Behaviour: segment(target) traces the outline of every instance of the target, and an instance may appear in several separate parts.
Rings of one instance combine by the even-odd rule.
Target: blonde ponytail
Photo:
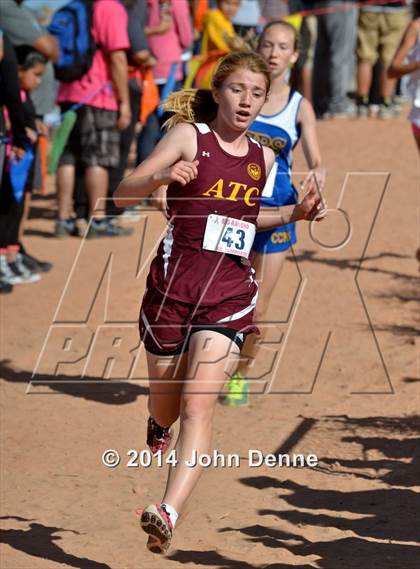
[[[214,100],[210,90],[200,89],[185,89],[183,90],[174,92],[168,96],[162,107],[165,111],[175,113],[162,126],[170,128],[179,123],[184,122],[192,123],[199,122],[209,123],[216,118],[218,106]]]

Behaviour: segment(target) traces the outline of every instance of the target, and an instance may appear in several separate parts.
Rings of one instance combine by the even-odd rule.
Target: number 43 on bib
[[[203,243],[203,249],[210,250],[242,257],[248,258],[250,253],[256,232],[256,228],[254,224],[238,219],[212,214],[208,216]]]

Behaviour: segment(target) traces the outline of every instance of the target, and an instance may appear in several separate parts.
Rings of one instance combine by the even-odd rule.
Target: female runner
[[[275,163],[263,192],[261,204],[264,208],[296,204],[298,196],[291,179],[292,151],[301,137],[304,153],[309,171],[303,184],[311,188],[315,186],[314,175],[321,191],[325,181],[325,170],[321,164],[321,158],[316,133],[316,121],[312,106],[299,92],[292,90],[288,83],[288,70],[298,59],[298,36],[295,27],[285,21],[275,21],[265,27],[259,39],[258,50],[267,63],[271,74],[271,85],[270,94],[261,111],[249,129],[249,134],[263,145],[272,149],[276,156]],[[267,312],[272,294],[281,272],[288,251],[296,241],[295,223],[289,223],[257,234],[253,247],[255,254],[253,261],[259,284],[259,295],[256,310],[256,322],[262,320]],[[236,407],[249,404],[249,386],[246,378],[249,365],[257,357],[258,345],[251,336],[246,342],[243,352],[246,356],[239,365],[236,373],[229,382],[227,394],[222,400],[223,404]]]
[[[322,215],[320,199],[315,191],[308,192],[301,203],[259,213],[259,198],[274,160],[274,153],[246,136],[247,129],[262,108],[270,86],[270,72],[261,56],[248,52],[234,52],[223,58],[215,72],[211,92],[189,90],[172,94],[165,109],[175,111],[173,126],[158,144],[151,155],[120,183],[114,198],[117,206],[135,204],[163,185],[167,185],[168,230],[151,265],[140,313],[140,334],[146,350],[150,382],[149,411],[147,442],[153,452],[164,452],[169,446],[172,434],[171,425],[180,417],[180,429],[175,448],[176,465],[170,466],[165,493],[161,501],[144,509],[140,518],[141,527],[149,536],[147,548],[154,553],[165,553],[170,544],[177,517],[200,477],[203,467],[186,465],[195,452],[199,456],[209,453],[211,447],[213,415],[218,395],[233,370],[246,334],[256,330],[252,322],[257,296],[257,285],[248,258],[256,229],[266,229],[302,219],[311,220]]]

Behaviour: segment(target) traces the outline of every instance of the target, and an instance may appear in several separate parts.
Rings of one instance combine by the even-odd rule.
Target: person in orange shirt
[[[240,0],[218,0],[216,9],[210,10],[204,18],[204,22],[201,54],[206,55],[216,50],[227,53],[231,50],[226,40],[229,36],[234,38],[235,32],[231,20],[236,14],[240,6]]]
[[[207,13],[209,8],[208,4],[208,0],[193,0],[192,13],[193,18],[194,22],[194,27],[198,32],[202,33],[204,26],[204,19]]]
[[[201,47],[201,57],[203,61],[195,77],[195,86],[206,89],[210,88],[212,75],[216,64],[219,58],[232,50],[229,44],[229,38],[235,38],[235,32],[231,20],[237,12],[240,6],[240,0],[217,0],[217,8],[208,11],[204,18],[204,23]]]

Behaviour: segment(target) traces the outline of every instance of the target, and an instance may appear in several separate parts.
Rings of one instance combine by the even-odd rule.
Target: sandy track
[[[144,450],[147,386],[143,356],[136,359],[138,341],[135,321],[145,281],[142,267],[164,227],[160,214],[153,213],[133,224],[135,235],[117,240],[105,239],[83,243],[78,239],[58,240],[51,237],[55,204],[52,193],[35,200],[26,238],[27,248],[34,254],[54,262],[54,269],[37,284],[17,287],[15,293],[0,298],[2,346],[0,371],[1,401],[1,569],[51,569],[70,567],[85,569],[163,569],[180,568],[285,569],[289,567],[329,569],[413,569],[418,566],[419,459],[418,434],[419,385],[417,319],[418,266],[414,258],[418,233],[418,159],[407,121],[402,118],[396,121],[338,121],[319,123],[321,145],[328,169],[327,200],[335,208],[349,171],[341,205],[351,218],[352,236],[346,245],[336,250],[318,246],[310,237],[306,227],[300,227],[297,246],[277,286],[268,341],[256,370],[251,408],[232,410],[217,408],[214,445],[222,452],[240,455],[240,468],[208,468],[176,533],[170,555],[163,559],[148,553],[133,510],[159,498],[166,477],[164,468],[126,468],[128,449]],[[250,468],[246,459],[249,449],[280,453],[314,453],[320,458],[317,468]],[[317,239],[330,245],[346,238],[346,226],[338,212],[317,229]],[[121,466],[107,470],[99,461],[103,450],[114,447],[122,454]],[[303,168],[302,155],[298,152],[294,170]],[[28,385],[36,368],[36,384]],[[84,374],[83,384],[73,382]],[[261,394],[269,383],[270,394]]]

